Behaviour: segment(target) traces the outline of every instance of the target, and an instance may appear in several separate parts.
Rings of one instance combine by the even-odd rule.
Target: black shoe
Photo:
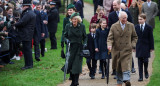
[[[111,75],[116,75],[116,71],[114,69]]]
[[[38,60],[38,62],[42,60],[38,59],[36,59],[37,62]]]
[[[44,57],[44,54],[41,54],[42,57]]]
[[[22,67],[21,70],[24,70],[33,68],[33,66],[24,66],[26,67]]]
[[[139,78],[138,81],[143,81],[143,78]]]
[[[69,80],[72,80],[71,76],[70,78],[69,76]]]
[[[131,72],[134,73],[136,72],[135,68],[132,68]]]
[[[149,72],[145,73],[145,78],[148,79],[149,75],[148,73]]]
[[[126,81],[125,84],[125,86],[131,86],[131,83],[128,81]]]
[[[117,79],[117,76],[115,74],[114,79]]]
[[[104,75],[102,75],[101,79],[105,79]]]
[[[91,79],[95,79],[95,76],[91,76]]]

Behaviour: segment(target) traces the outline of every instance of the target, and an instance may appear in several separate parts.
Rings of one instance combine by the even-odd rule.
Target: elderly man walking
[[[147,0],[147,1],[143,3],[142,8],[142,13],[146,14],[147,18],[146,19],[146,23],[152,26],[152,28],[155,28],[155,18],[158,13],[158,7],[157,3],[150,1],[152,0]]]
[[[111,50],[112,56],[112,57],[116,57],[116,61],[115,61],[117,65],[116,64],[117,80],[117,86],[122,86],[123,81],[125,84],[125,86],[131,86],[130,79],[130,73],[132,61],[132,49],[135,49],[136,43],[138,38],[133,24],[127,21],[127,17],[128,17],[126,13],[127,12],[121,11],[120,10],[119,17],[119,21],[112,25],[111,27],[107,41],[108,49]]]

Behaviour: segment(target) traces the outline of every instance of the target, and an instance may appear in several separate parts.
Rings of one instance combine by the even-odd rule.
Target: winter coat
[[[65,29],[65,33],[64,33],[66,38],[69,39],[70,43],[70,51],[69,49],[70,54],[68,66],[68,71],[71,72],[73,73],[71,74],[78,74],[82,72],[82,63],[83,57],[80,56],[81,51],[83,46],[81,45],[85,44],[86,46],[87,42],[87,37],[85,28],[84,24],[80,23],[77,23],[79,24],[75,27],[71,24],[73,23],[70,23],[66,25]]]
[[[113,64],[112,67],[113,65],[116,69],[117,72],[122,71],[122,72],[131,70],[132,58],[132,49],[135,48],[136,44],[138,38],[133,24],[129,22],[126,23],[125,26],[124,30],[122,30],[121,26],[119,21],[114,24],[113,24],[111,28],[108,36],[107,43],[108,46],[112,46],[111,55],[112,53],[112,58],[116,59],[115,60],[114,66]]]
[[[19,31],[19,35],[22,41],[31,41],[33,37],[34,30],[36,21],[36,15],[32,10],[31,8],[28,8],[22,12],[22,15],[20,19],[15,25],[18,29]]]

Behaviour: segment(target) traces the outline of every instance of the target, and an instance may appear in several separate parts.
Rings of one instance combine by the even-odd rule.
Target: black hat
[[[56,5],[57,4],[53,1],[52,1],[48,4],[52,5]]]
[[[23,0],[23,4],[21,5],[32,5],[32,0]]]

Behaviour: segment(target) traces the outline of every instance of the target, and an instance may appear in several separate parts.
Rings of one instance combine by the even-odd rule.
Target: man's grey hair
[[[128,17],[128,16],[126,12],[124,11],[119,11],[119,16],[118,14],[119,19],[122,15],[127,15],[127,19]]]

